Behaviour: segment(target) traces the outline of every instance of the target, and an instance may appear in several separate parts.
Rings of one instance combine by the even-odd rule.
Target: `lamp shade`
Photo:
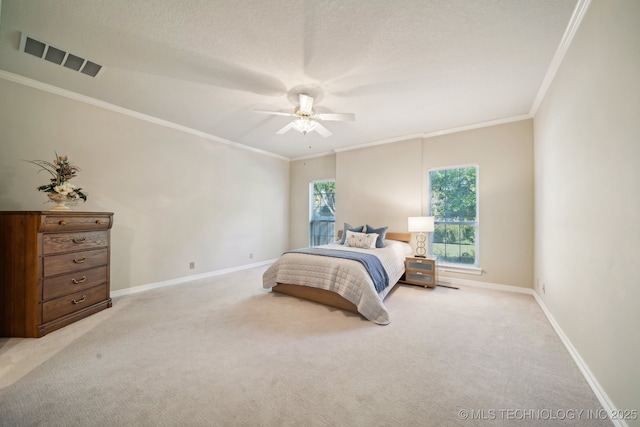
[[[434,217],[408,217],[408,232],[434,232]]]
[[[311,131],[316,127],[317,123],[316,121],[304,118],[301,118],[294,121],[293,124],[294,129],[304,134]]]

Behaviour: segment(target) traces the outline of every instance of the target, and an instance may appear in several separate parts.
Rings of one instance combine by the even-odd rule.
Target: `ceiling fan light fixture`
[[[285,133],[292,129],[294,129],[306,135],[309,131],[314,131],[325,138],[333,134],[319,122],[323,120],[340,121],[354,121],[356,116],[352,113],[338,113],[316,114],[313,108],[313,97],[302,93],[299,94],[300,106],[291,113],[256,109],[257,112],[275,115],[285,116],[295,118],[285,126],[275,133],[280,135]]]
[[[308,118],[298,118],[300,119],[296,119],[293,123],[293,128],[298,131],[304,134],[311,131],[315,129],[318,123]]]

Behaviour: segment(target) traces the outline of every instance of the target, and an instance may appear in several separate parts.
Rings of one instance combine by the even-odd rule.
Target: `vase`
[[[67,206],[66,207],[66,202],[70,200],[68,196],[57,193],[47,193],[48,196],[50,200],[54,201],[57,205],[52,208],[49,210],[56,211],[67,211],[71,209]]]

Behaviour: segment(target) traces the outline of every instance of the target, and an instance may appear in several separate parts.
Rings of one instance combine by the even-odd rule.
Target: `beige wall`
[[[113,212],[111,286],[117,290],[274,259],[287,248],[289,209],[289,162],[213,141],[56,95],[0,79],[0,183],[0,210],[44,210],[52,205],[43,203],[47,197],[35,188],[47,182],[47,176],[20,159],[53,160],[54,151],[68,155],[82,170],[74,181],[89,193],[88,203],[77,205],[73,210]],[[197,269],[189,270],[189,261],[195,261]]]
[[[507,124],[424,139],[416,139],[340,152],[337,155],[336,177],[337,197],[337,223],[340,227],[345,221],[354,226],[369,223],[375,227],[388,225],[390,230],[407,232],[407,217],[426,214],[428,207],[427,171],[431,168],[479,164],[480,236],[480,265],[483,271],[481,276],[447,272],[441,275],[445,277],[530,288],[533,282],[533,195],[532,120],[526,120]]]
[[[638,120],[640,116],[640,2],[621,0],[594,0],[590,6],[535,119],[535,275],[540,284],[536,289],[544,303],[617,409],[640,410],[640,309],[640,271],[637,266],[640,249],[640,128]],[[630,425],[640,425],[640,420],[627,420]]]
[[[290,215],[291,219],[290,226],[290,238],[289,245],[291,249],[296,248],[300,248],[309,246],[309,225],[310,211],[309,188],[310,183],[315,181],[335,179],[336,173],[336,156],[333,154],[291,162],[290,170],[291,174]]]
[[[421,209],[421,139],[413,139],[405,141],[340,152],[337,155],[336,184],[336,224],[339,229],[346,222],[354,226],[368,224],[376,228],[388,226],[390,231],[407,232],[407,217],[420,215]]]
[[[428,170],[436,168],[475,165],[479,167],[478,195],[480,228],[479,233],[479,264],[483,271],[481,276],[447,273],[447,276],[463,279],[529,288],[533,286],[533,136],[531,119],[445,135],[425,139],[423,153],[423,174],[422,181],[426,183]]]
[[[294,161],[291,165],[291,247],[308,247],[309,219],[309,183],[316,180],[327,179],[335,179],[337,192],[336,209],[336,225],[339,230],[345,221],[355,225],[368,223],[375,227],[388,225],[392,231],[407,232],[406,216],[420,215],[421,191],[420,160],[421,140],[414,140],[346,151],[317,158]]]

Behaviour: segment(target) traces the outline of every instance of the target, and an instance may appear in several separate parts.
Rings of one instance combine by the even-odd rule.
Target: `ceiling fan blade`
[[[277,115],[291,117],[296,117],[296,115],[292,113],[281,112],[273,111],[266,110],[254,109],[255,112],[263,113],[273,115]]]
[[[294,122],[291,122],[289,123],[278,131],[277,130],[276,134],[283,134],[287,132],[294,127]]]
[[[321,120],[336,121],[355,121],[355,114],[353,113],[328,113],[324,114],[316,114],[315,117]]]
[[[321,136],[326,138],[327,137],[332,135],[332,132],[331,132],[325,127],[320,124],[321,123],[316,122],[316,127],[315,125],[314,130],[320,134]]]
[[[310,114],[312,112],[313,102],[313,98],[305,94],[300,93],[299,97],[300,101],[299,111],[301,112]]]

